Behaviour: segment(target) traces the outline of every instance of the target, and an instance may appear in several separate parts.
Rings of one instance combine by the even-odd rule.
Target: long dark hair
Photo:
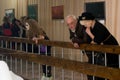
[[[45,35],[46,34],[44,30],[41,28],[39,26],[37,21],[33,19],[29,19],[25,22],[28,23],[30,25],[30,29],[28,30],[26,30],[26,34],[28,38],[38,37],[40,35]]]

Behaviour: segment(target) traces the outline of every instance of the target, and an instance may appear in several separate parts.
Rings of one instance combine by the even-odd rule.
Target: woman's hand
[[[94,40],[94,36],[91,32],[90,28],[86,28],[86,32],[90,37],[93,41]]]
[[[88,35],[92,34],[91,33],[90,28],[86,28],[86,30],[85,30]]]
[[[34,37],[32,39],[37,45],[38,43],[38,38]]]
[[[91,43],[92,44],[98,44],[92,40]]]

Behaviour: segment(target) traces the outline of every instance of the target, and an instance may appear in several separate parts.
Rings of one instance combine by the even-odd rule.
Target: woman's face
[[[82,20],[84,21],[80,21],[81,25],[84,25],[86,27],[92,27],[93,21],[91,20]]]
[[[26,22],[25,24],[26,30],[29,30],[30,29],[30,25]]]

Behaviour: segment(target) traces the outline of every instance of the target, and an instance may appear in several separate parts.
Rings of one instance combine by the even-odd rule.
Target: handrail
[[[57,67],[63,67],[61,68],[72,70],[78,72],[84,73],[90,75],[92,75],[100,77],[107,78],[111,80],[120,80],[120,76],[119,78],[120,73],[120,69],[113,68],[101,66],[97,66],[97,65],[90,64],[83,62],[76,61],[72,60],[63,59],[50,56],[46,56],[33,54],[22,54],[26,52],[21,51],[16,51],[0,48],[1,53],[2,52],[6,52],[7,54],[4,53],[4,55],[6,55],[19,58],[21,59],[25,59],[29,61],[32,61],[38,63],[42,63]],[[72,44],[70,42],[54,41],[47,41],[41,40],[40,39],[39,44],[43,44],[53,46],[68,48],[80,49],[94,51],[100,51],[110,53],[116,54],[120,54],[120,46],[102,45],[98,45],[84,44],[80,44],[80,48],[74,48]],[[4,40],[9,41],[18,42],[22,43],[20,42],[27,43],[25,42],[30,43],[35,43],[32,40],[26,39],[7,37],[0,37],[0,40]]]
[[[60,67],[61,68],[70,70],[82,73],[95,76],[106,78],[112,80],[118,80],[120,79],[119,74],[120,76],[120,69],[113,68],[101,66],[91,64],[83,62],[82,62],[71,60],[58,58],[50,56],[39,55],[35,54],[24,54],[27,52],[19,51],[15,51],[7,49],[4,49],[0,48],[0,52],[2,52],[2,54],[9,56],[11,56],[15,58],[26,60],[31,61],[37,63],[45,64],[57,67]]]
[[[120,54],[120,46],[114,45],[103,45],[89,44],[80,44],[79,48],[75,48],[72,44],[71,42],[56,41],[43,40],[39,40],[38,43],[39,44],[43,44],[47,45],[60,47],[67,48],[79,49],[83,50],[94,51],[100,51],[101,52],[102,51],[103,52],[115,54]],[[0,40],[4,40],[11,41],[19,42],[22,43],[20,42],[27,43],[25,42],[30,43],[36,44],[33,42],[34,41],[24,38],[18,38],[8,37],[0,36]]]

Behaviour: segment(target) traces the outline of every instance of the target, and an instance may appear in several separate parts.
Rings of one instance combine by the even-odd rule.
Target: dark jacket
[[[85,27],[83,26],[78,22],[76,26],[75,32],[72,32],[69,28],[70,35],[70,39],[71,39],[73,43],[78,43],[78,44],[82,43],[86,43],[87,41],[87,34],[85,32]]]
[[[12,36],[12,30],[11,30],[13,26],[12,27],[12,23],[11,25],[8,21],[8,23],[3,23],[2,28],[3,32],[3,36]]]

